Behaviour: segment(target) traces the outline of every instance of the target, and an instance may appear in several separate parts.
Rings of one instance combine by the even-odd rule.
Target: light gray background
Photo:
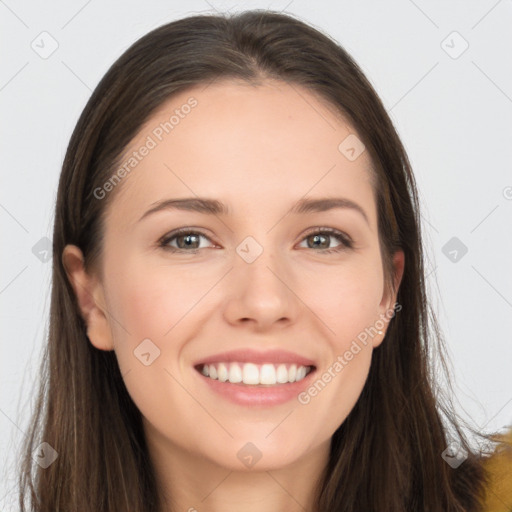
[[[4,55],[0,69],[1,145],[0,223],[2,231],[0,290],[1,334],[0,454],[1,460],[0,509],[17,511],[14,466],[17,448],[26,431],[41,350],[46,336],[51,265],[45,260],[43,237],[51,238],[54,202],[60,168],[71,132],[89,95],[109,67],[133,41],[161,24],[195,13],[267,8],[295,14],[336,38],[357,60],[383,100],[403,140],[415,170],[422,200],[429,289],[451,354],[459,412],[481,429],[494,431],[512,423],[512,147],[512,4],[511,0],[453,1],[398,0],[388,1],[312,1],[301,0],[265,2],[191,1],[59,1],[47,2],[0,0],[0,37]],[[469,249],[454,262],[442,252],[444,245],[455,236]],[[52,38],[59,44],[57,50],[45,60],[30,45],[42,52],[51,48]]]

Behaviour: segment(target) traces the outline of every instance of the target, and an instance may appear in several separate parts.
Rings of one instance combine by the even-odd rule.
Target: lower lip
[[[256,406],[270,406],[283,404],[297,398],[297,397],[310,383],[317,369],[311,370],[301,381],[290,383],[270,386],[256,385],[247,385],[240,383],[221,382],[205,376],[195,369],[199,377],[214,391],[234,403],[239,405]]]

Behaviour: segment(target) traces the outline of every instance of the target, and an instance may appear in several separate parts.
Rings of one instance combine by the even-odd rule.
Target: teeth
[[[229,382],[234,383],[238,383],[242,381],[242,370],[238,364],[236,363],[232,363],[229,368]]]
[[[289,370],[288,371],[289,380],[290,382],[294,382],[296,380],[297,372],[297,367],[294,363],[293,365],[291,365]]]
[[[284,383],[288,382],[288,372],[285,365],[284,364],[280,364],[277,369],[276,381],[279,383]]]
[[[252,363],[242,363],[233,362],[229,363],[218,363],[207,365],[203,365],[200,372],[205,376],[223,382],[238,383],[242,382],[247,385],[271,385],[282,384],[300,381],[311,371],[312,367],[293,364],[280,364],[276,365],[269,363],[259,365]]]
[[[224,382],[228,380],[228,369],[226,365],[222,363],[220,363],[217,368],[218,379],[219,381]],[[213,365],[209,365],[209,366],[213,366],[216,367]],[[205,365],[206,366],[208,367],[208,365]]]
[[[254,385],[259,384],[259,372],[258,367],[254,364],[248,363],[244,364],[242,372],[242,380],[244,384],[250,384]]]
[[[263,364],[260,370],[259,380],[259,384],[272,385],[276,383],[276,373],[275,368],[273,364]]]

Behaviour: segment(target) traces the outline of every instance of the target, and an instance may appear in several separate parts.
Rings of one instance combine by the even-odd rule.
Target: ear
[[[383,334],[378,334],[373,337],[373,347],[375,348],[381,344],[384,339],[387,330],[389,326],[389,322],[392,317],[390,313],[394,311],[399,287],[403,276],[405,263],[404,252],[401,250],[397,250],[393,257],[393,273],[394,291],[386,287],[379,308],[379,320],[382,320],[377,325]],[[381,323],[385,324],[382,328],[380,327]]]
[[[62,262],[68,278],[76,296],[81,315],[85,322],[87,327],[87,336],[90,342],[97,348],[101,350],[113,350],[114,348],[112,333],[108,319],[109,316],[105,304],[103,288],[97,277],[87,274],[84,267],[84,259],[81,251],[76,245],[68,245],[63,249]]]

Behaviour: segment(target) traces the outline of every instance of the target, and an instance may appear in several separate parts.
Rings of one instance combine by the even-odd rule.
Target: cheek
[[[348,416],[359,398],[368,376],[373,351],[372,337],[376,335],[375,323],[379,320],[379,306],[383,293],[381,263],[376,253],[373,258],[351,265],[341,266],[324,280],[324,288],[328,293],[316,295],[318,310],[331,330],[327,338],[330,345],[329,355],[312,388],[308,390],[304,400],[316,401],[320,417],[329,417],[328,425],[323,426],[332,433]]]
[[[300,416],[296,415],[295,419],[307,423],[310,430],[317,433],[319,438],[328,439],[345,420],[353,409],[360,396],[368,376],[372,355],[371,345],[344,340],[340,340],[328,359],[319,371],[311,386],[305,389],[298,397],[300,405]]]
[[[189,311],[196,305],[211,286],[210,281],[190,268],[185,271],[165,265],[152,265],[142,259],[134,258],[130,261],[126,261],[122,267],[118,267],[118,274],[111,286],[112,291],[111,298],[120,320],[134,339],[152,338],[161,339],[172,330]]]
[[[191,408],[191,399],[179,383],[181,377],[175,361],[179,359],[181,350],[190,337],[188,315],[194,312],[194,307],[208,289],[203,279],[196,279],[194,274],[163,266],[150,265],[141,258],[131,257],[110,267],[116,271],[109,274],[109,307],[115,320],[111,322],[115,343],[116,356],[127,390],[137,407],[145,417],[161,421],[163,425],[174,424],[173,412],[180,411],[182,418],[175,427],[177,434],[185,437],[190,434],[185,427],[194,423],[200,413]],[[144,354],[149,354],[145,361]]]
[[[363,331],[373,325],[379,318],[379,306],[383,293],[381,265],[380,260],[375,257],[365,261],[355,260],[325,269],[321,272],[311,272],[301,283],[301,296],[305,302],[323,322],[328,328],[328,335],[337,351],[341,350]]]

